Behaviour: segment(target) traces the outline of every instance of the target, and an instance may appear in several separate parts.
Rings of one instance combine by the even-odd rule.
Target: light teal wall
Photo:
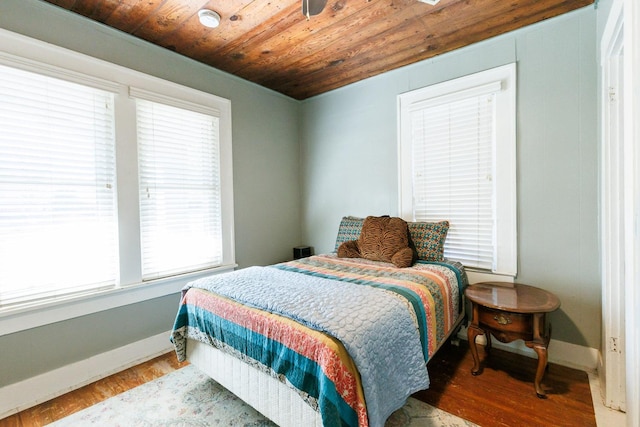
[[[301,103],[97,24],[37,0],[1,0],[0,5],[0,27],[230,99],[233,113],[233,137],[236,257],[241,267],[268,264],[291,258],[291,247],[304,243],[314,246],[316,253],[332,250],[340,218],[344,215],[397,214],[396,96],[402,92],[518,60],[519,96],[518,104],[519,280],[553,290],[563,301],[562,309],[552,316],[555,339],[598,348],[600,332],[600,295],[597,240],[596,53],[596,18],[592,7],[343,88]],[[175,314],[177,294],[0,337],[0,387],[169,330]]]
[[[269,264],[292,258],[292,247],[301,244],[298,125],[299,102],[134,38],[38,0],[1,0],[0,5],[0,28],[29,36],[229,99],[232,106],[233,157],[236,260],[241,267]],[[179,299],[177,294],[0,337],[0,387],[169,330],[173,323]]]
[[[519,281],[545,288],[557,294],[562,302],[562,308],[551,315],[554,339],[593,348],[600,348],[600,282],[598,236],[598,189],[596,15],[594,7],[589,7],[499,37],[348,86],[303,102],[301,143],[303,233],[306,242],[315,246],[316,252],[332,251],[340,218],[344,215],[398,215],[397,118],[397,96],[404,92],[511,62],[517,62],[518,93],[517,110],[517,161]]]

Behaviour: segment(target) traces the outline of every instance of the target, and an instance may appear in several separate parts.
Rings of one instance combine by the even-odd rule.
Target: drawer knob
[[[507,325],[512,323],[511,319],[508,317],[502,314],[497,314],[499,315],[494,316],[494,319],[498,324],[503,325]]]

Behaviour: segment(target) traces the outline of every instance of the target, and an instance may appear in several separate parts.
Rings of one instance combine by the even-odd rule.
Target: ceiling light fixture
[[[215,28],[219,26],[221,19],[220,15],[216,12],[211,10],[205,9],[201,9],[198,13],[200,23],[204,26],[211,28]]]
[[[434,6],[441,0],[418,0],[424,3],[430,4],[430,5]]]

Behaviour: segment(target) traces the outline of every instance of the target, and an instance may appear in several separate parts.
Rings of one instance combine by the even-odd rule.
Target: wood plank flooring
[[[585,427],[596,426],[594,411],[588,376],[586,372],[550,363],[541,384],[548,395],[546,399],[541,399],[536,396],[533,383],[538,360],[493,348],[489,357],[480,349],[482,373],[477,376],[470,375],[473,360],[466,341],[461,341],[459,348],[449,344],[438,352],[428,365],[431,382],[430,389],[416,393],[415,397],[439,408],[482,426],[499,427],[509,427],[520,426],[535,427],[540,426]]]
[[[178,362],[174,352],[170,352],[163,355],[112,375],[26,410],[0,420],[0,427],[34,427],[43,426],[107,399],[118,394],[162,376],[189,364]]]
[[[465,340],[458,346],[446,344],[429,363],[431,386],[429,390],[416,393],[414,397],[480,425],[489,427],[540,426],[587,427],[596,425],[587,373],[551,363],[542,384],[549,395],[546,400],[537,398],[533,386],[536,363],[534,359],[494,349],[489,357],[484,359],[484,372],[476,378],[470,374],[472,358]],[[61,418],[186,365],[178,363],[174,352],[161,356],[4,419],[0,420],[0,427],[42,426]]]

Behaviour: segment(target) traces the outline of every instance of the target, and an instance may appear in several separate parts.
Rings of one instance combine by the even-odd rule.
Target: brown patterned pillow
[[[362,258],[378,261],[389,262],[400,268],[411,266],[415,260],[414,251],[409,245],[409,240],[408,227],[406,222],[400,218],[394,217],[377,217],[369,216],[364,221],[359,239],[355,241],[346,242],[342,243],[338,249],[338,257],[354,257],[358,255]]]
[[[352,240],[350,241],[346,241],[340,244],[338,248],[337,253],[338,257],[345,258],[360,258],[360,254],[358,246],[358,240]]]

